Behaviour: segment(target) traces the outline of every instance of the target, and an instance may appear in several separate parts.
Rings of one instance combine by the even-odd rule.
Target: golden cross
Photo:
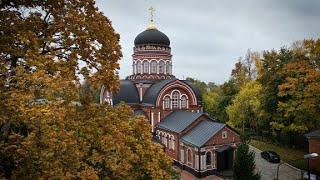
[[[154,15],[155,11],[155,9],[151,6],[148,10],[150,11],[151,21],[153,22]]]

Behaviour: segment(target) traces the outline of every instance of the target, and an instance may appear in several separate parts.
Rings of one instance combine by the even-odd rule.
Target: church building
[[[152,17],[151,22],[146,30],[142,32],[135,38],[132,59],[132,74],[125,79],[120,81],[120,90],[115,94],[110,93],[103,85],[100,95],[100,103],[108,103],[114,106],[121,102],[128,104],[134,111],[134,115],[144,115],[149,121],[151,126],[151,130],[158,143],[162,144],[167,155],[174,160],[174,164],[182,169],[186,170],[198,177],[202,177],[231,169],[235,155],[235,150],[240,140],[239,135],[227,125],[220,122],[203,111],[202,100],[202,96],[198,88],[193,84],[185,80],[180,80],[175,77],[173,73],[173,63],[169,38],[163,33],[156,28]]]

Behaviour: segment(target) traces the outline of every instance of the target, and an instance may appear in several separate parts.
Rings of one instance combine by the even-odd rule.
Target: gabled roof
[[[166,117],[159,123],[158,122],[157,127],[171,131],[178,133],[180,133],[191,124],[200,117],[204,113],[197,113],[185,111],[174,111]]]
[[[304,135],[304,136],[309,137],[319,137],[320,139],[320,130],[317,130],[310,132]]]
[[[123,101],[128,104],[139,104],[140,102],[138,92],[136,87],[132,81],[128,80],[121,80],[120,83],[120,89],[118,93],[114,95],[113,99],[113,103],[114,105],[119,103],[122,101]]]
[[[192,129],[185,135],[181,138],[181,141],[195,146],[197,147],[201,147],[212,137],[219,131],[226,126],[225,124],[212,121],[213,120],[205,120],[201,122]]]

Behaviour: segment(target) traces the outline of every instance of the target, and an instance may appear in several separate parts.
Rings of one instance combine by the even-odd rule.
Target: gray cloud
[[[294,41],[309,38],[319,38],[320,32],[320,0],[258,0],[228,0],[224,1],[212,0],[163,0],[159,1],[151,0],[97,0],[97,6],[113,22],[113,26],[120,35],[122,48],[124,56],[120,63],[121,66],[120,75],[123,79],[132,72],[131,61],[132,50],[134,38],[146,28],[149,19],[147,10],[151,4],[156,7],[156,15],[155,19],[158,29],[167,34],[171,41],[174,66],[174,74],[179,78],[190,76],[205,81],[212,81],[220,84],[229,78],[231,70],[238,57],[245,55],[248,48],[261,52],[273,48],[278,49],[282,46],[289,45]]]

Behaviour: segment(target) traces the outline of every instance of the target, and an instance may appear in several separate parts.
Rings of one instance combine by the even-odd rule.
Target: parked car
[[[272,163],[279,163],[280,161],[280,157],[276,152],[272,151],[264,151],[262,152],[261,153],[261,157]]]

